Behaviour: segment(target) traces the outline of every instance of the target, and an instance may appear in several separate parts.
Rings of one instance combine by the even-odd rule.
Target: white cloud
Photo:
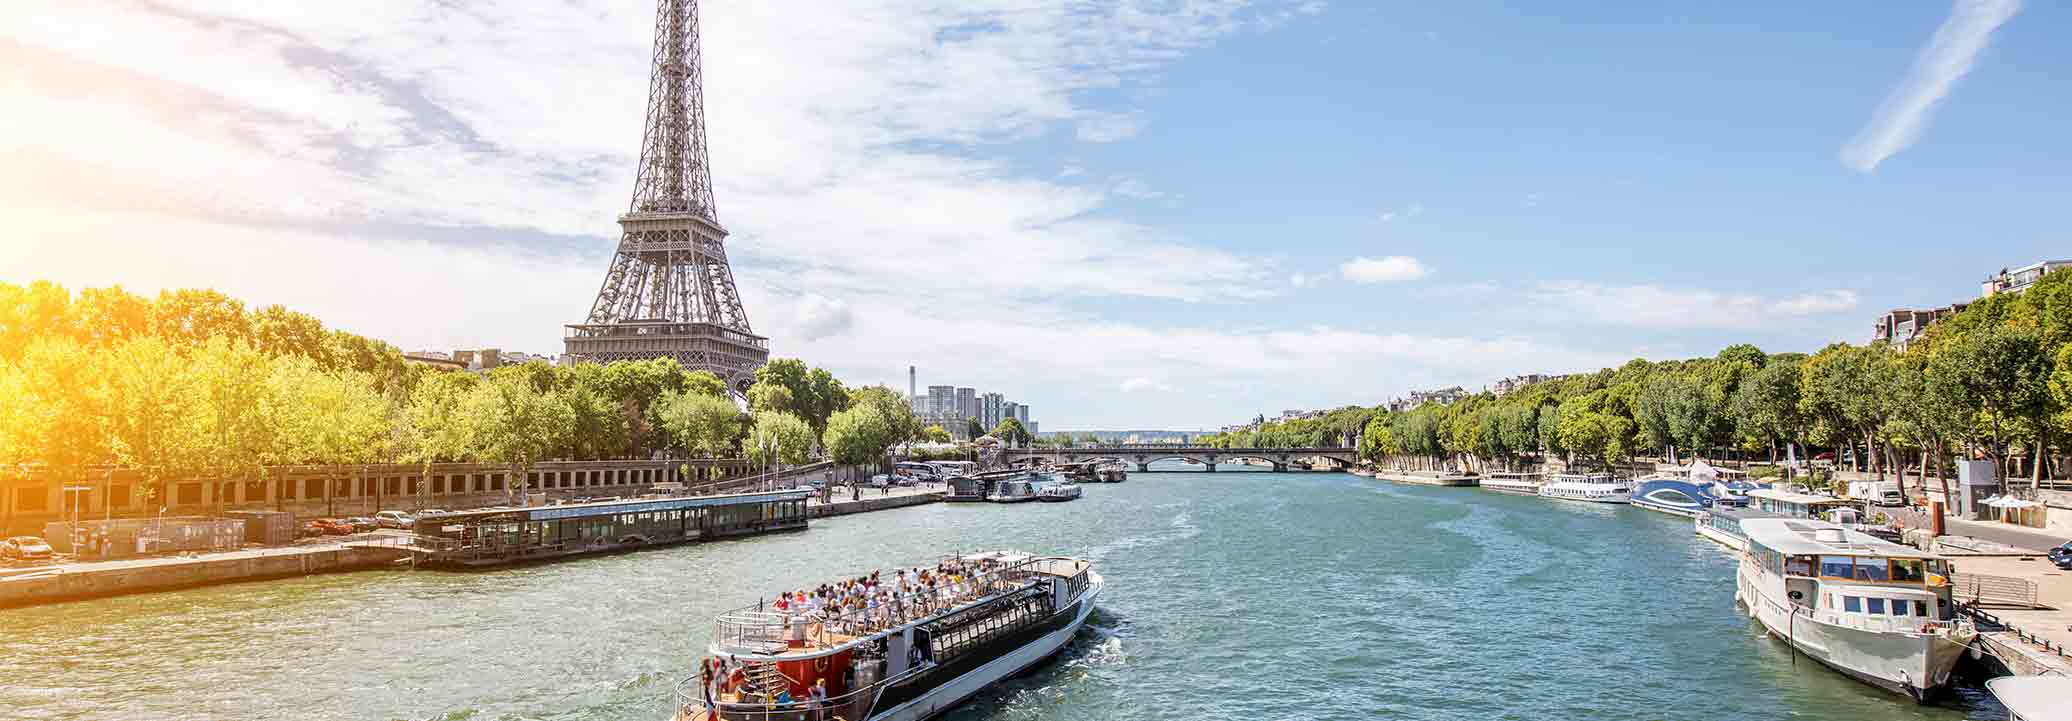
[[[1414,218],[1422,213],[1424,207],[1420,204],[1411,204],[1404,209],[1385,211],[1378,216],[1376,222],[1385,224],[1398,219],[1407,219]]]
[[[1652,284],[1618,286],[1571,281],[1543,283],[1530,294],[1543,311],[1563,317],[1603,324],[1655,328],[1755,329],[1787,321],[1856,309],[1860,298],[1854,290],[1832,289],[1784,297],[1774,297],[1691,288],[1669,288]]]
[[[1404,281],[1420,279],[1428,275],[1429,270],[1415,258],[1404,256],[1388,256],[1380,258],[1359,257],[1340,265],[1340,274],[1348,280],[1361,283],[1375,283]]]
[[[1291,285],[1298,288],[1307,287],[1314,283],[1315,279],[1305,274],[1299,273],[1294,273],[1289,276],[1289,281]]]
[[[1165,193],[1155,190],[1139,179],[1126,177],[1115,182],[1111,189],[1112,193],[1118,196],[1132,199],[1147,200],[1158,199],[1166,197]]]
[[[1134,393],[1150,391],[1164,393],[1173,391],[1172,387],[1162,382],[1139,376],[1122,381],[1119,386],[1119,390],[1124,393]]]
[[[1148,118],[1140,112],[1128,113],[1090,113],[1076,121],[1076,136],[1079,140],[1095,143],[1110,143],[1134,137],[1149,123]]]
[[[794,326],[802,340],[811,341],[837,336],[849,330],[854,324],[854,317],[845,301],[810,292],[801,297],[794,311]]]
[[[1839,152],[1842,163],[1863,173],[1873,171],[1883,161],[1911,145],[1926,128],[1936,107],[1974,66],[1979,55],[1988,47],[1993,32],[2021,10],[2021,0],[1957,0],[1950,14],[1916,58],[1907,75],[1874,112],[1868,124]]]

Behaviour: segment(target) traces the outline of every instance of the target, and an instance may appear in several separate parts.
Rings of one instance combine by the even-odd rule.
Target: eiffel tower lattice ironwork
[[[723,244],[727,231],[718,223],[708,164],[696,0],[661,0],[657,15],[650,93],[635,189],[628,212],[618,219],[623,232],[613,261],[584,323],[567,325],[566,352],[579,360],[603,361],[674,358],[689,369],[713,371],[740,393],[768,358],[767,339],[753,333],[735,285]]]

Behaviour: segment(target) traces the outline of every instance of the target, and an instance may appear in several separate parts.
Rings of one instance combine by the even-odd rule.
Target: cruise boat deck
[[[860,721],[919,721],[947,709],[981,688],[1053,656],[1084,622],[1104,583],[1085,559],[1004,551],[951,556],[932,567],[877,572],[782,595],[779,600],[723,613],[717,620],[711,652],[700,673],[678,685],[675,721],[764,721],[844,718]]]

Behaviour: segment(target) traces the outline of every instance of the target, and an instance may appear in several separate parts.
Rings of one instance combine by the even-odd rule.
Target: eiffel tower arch
[[[768,357],[767,338],[754,334],[738,294],[723,243],[728,233],[717,219],[707,154],[696,0],[660,0],[657,16],[650,91],[635,188],[629,208],[618,220],[622,233],[614,258],[584,322],[566,326],[565,350],[572,358],[594,362],[672,358],[691,370],[708,370],[720,376],[736,393],[744,392]]]

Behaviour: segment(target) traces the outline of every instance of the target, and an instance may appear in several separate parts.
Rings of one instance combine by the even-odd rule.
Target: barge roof
[[[1742,531],[1751,541],[1776,552],[1795,555],[1844,555],[1931,559],[1941,559],[1940,555],[1891,542],[1832,523],[1808,519],[1756,518],[1741,521]],[[1824,531],[1834,531],[1840,534],[1839,540],[1822,540],[1815,535]]]
[[[812,492],[802,488],[777,491],[700,496],[625,499],[621,500],[520,507],[497,507],[427,515],[423,520],[446,522],[464,522],[514,516],[519,520],[536,521],[670,510],[678,510],[690,508],[805,499]]]

